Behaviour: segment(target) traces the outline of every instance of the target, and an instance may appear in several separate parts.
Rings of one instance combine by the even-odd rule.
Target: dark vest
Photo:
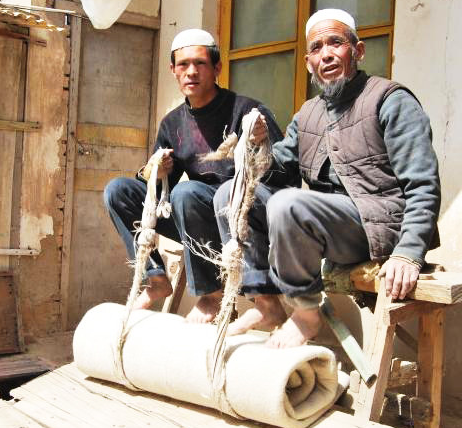
[[[373,76],[368,78],[361,92],[351,101],[351,105],[340,118],[332,122],[328,118],[325,101],[318,96],[304,103],[300,111],[300,118],[298,134],[300,172],[305,181],[315,187],[318,182],[320,170],[325,161],[329,158],[341,182],[358,209],[368,239],[371,259],[375,259],[390,255],[399,240],[401,223],[403,218],[405,203],[403,192],[393,172],[383,138],[383,131],[379,122],[380,107],[387,96],[403,86],[383,78]]]

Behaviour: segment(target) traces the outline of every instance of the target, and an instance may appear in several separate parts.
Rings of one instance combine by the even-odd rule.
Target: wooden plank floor
[[[18,354],[16,355],[0,356],[0,382],[17,378],[41,374],[54,368],[50,363],[36,356],[24,354]]]
[[[39,377],[10,392],[15,400],[0,402],[0,427],[17,428],[24,427],[71,428],[94,428],[117,427],[135,428],[139,427],[154,428],[221,428],[225,427],[246,428],[270,428],[269,425],[248,421],[240,421],[222,414],[217,411],[148,393],[130,391],[112,383],[88,378],[76,368],[75,364],[71,363]],[[361,424],[350,415],[336,410],[331,410],[326,417],[313,426],[317,428],[361,427],[387,427],[380,424],[365,422]]]

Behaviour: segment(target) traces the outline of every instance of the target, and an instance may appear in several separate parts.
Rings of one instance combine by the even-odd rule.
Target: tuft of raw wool
[[[134,303],[140,292],[142,282],[146,272],[146,264],[151,253],[156,247],[156,233],[155,228],[159,217],[169,218],[171,211],[171,206],[169,202],[169,190],[167,177],[162,178],[162,188],[160,200],[157,200],[157,181],[158,169],[162,162],[163,155],[168,150],[164,149],[159,149],[151,158],[148,163],[138,174],[147,180],[147,189],[141,221],[136,229],[134,241],[135,253],[135,257],[134,274],[131,289],[126,303],[124,316],[121,323],[119,339],[115,351],[115,366],[117,371],[117,375],[124,384],[129,388],[136,389],[128,380],[124,373],[123,364],[123,348],[128,331],[127,328],[129,318],[132,311]]]

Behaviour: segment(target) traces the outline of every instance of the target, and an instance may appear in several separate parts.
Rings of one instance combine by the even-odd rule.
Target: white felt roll
[[[247,334],[227,338],[224,396],[220,405],[215,401],[210,380],[208,362],[215,342],[216,328],[211,325],[186,323],[181,316],[136,309],[130,316],[128,332],[122,354],[123,369],[126,377],[131,385],[142,390],[209,407],[217,408],[235,417],[255,420],[282,427],[299,428],[308,426],[330,408],[337,396],[339,387],[335,356],[329,349],[317,346],[303,346],[285,349],[270,349],[263,345],[263,338]],[[76,367],[89,376],[119,383],[125,383],[117,373],[116,346],[125,309],[121,304],[105,303],[88,310],[75,331],[73,346]]]

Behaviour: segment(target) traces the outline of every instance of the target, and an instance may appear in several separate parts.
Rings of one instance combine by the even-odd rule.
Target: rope
[[[212,392],[216,403],[222,410],[224,405],[229,410],[224,390],[226,381],[224,368],[226,363],[226,334],[234,307],[242,282],[244,259],[243,254],[244,250],[243,245],[248,236],[248,212],[254,201],[255,188],[269,167],[271,159],[269,140],[256,147],[250,140],[255,124],[261,113],[256,109],[252,109],[252,111],[243,117],[242,124],[243,132],[238,141],[236,134],[230,134],[217,150],[203,158],[204,161],[224,159],[233,156],[235,164],[235,174],[232,180],[229,201],[227,209],[227,216],[230,230],[231,238],[223,247],[221,257],[216,263],[220,266],[221,276],[225,281],[224,293],[221,304],[220,310],[215,320],[217,327],[217,336],[213,351],[208,362],[212,386]]]
[[[147,185],[147,190],[140,224],[136,231],[134,239],[135,253],[135,264],[134,275],[132,285],[125,308],[125,312],[121,324],[120,331],[114,352],[116,377],[120,379],[120,382],[130,389],[139,390],[136,386],[132,384],[125,374],[123,363],[123,348],[129,331],[128,324],[129,318],[136,300],[140,292],[142,281],[146,271],[146,263],[152,251],[156,249],[155,239],[156,235],[155,228],[159,217],[169,218],[171,211],[171,206],[169,202],[169,195],[168,180],[166,176],[162,180],[162,188],[160,200],[157,200],[157,181],[158,169],[166,149],[159,149],[151,158],[148,163],[139,173],[144,178],[148,180]]]

